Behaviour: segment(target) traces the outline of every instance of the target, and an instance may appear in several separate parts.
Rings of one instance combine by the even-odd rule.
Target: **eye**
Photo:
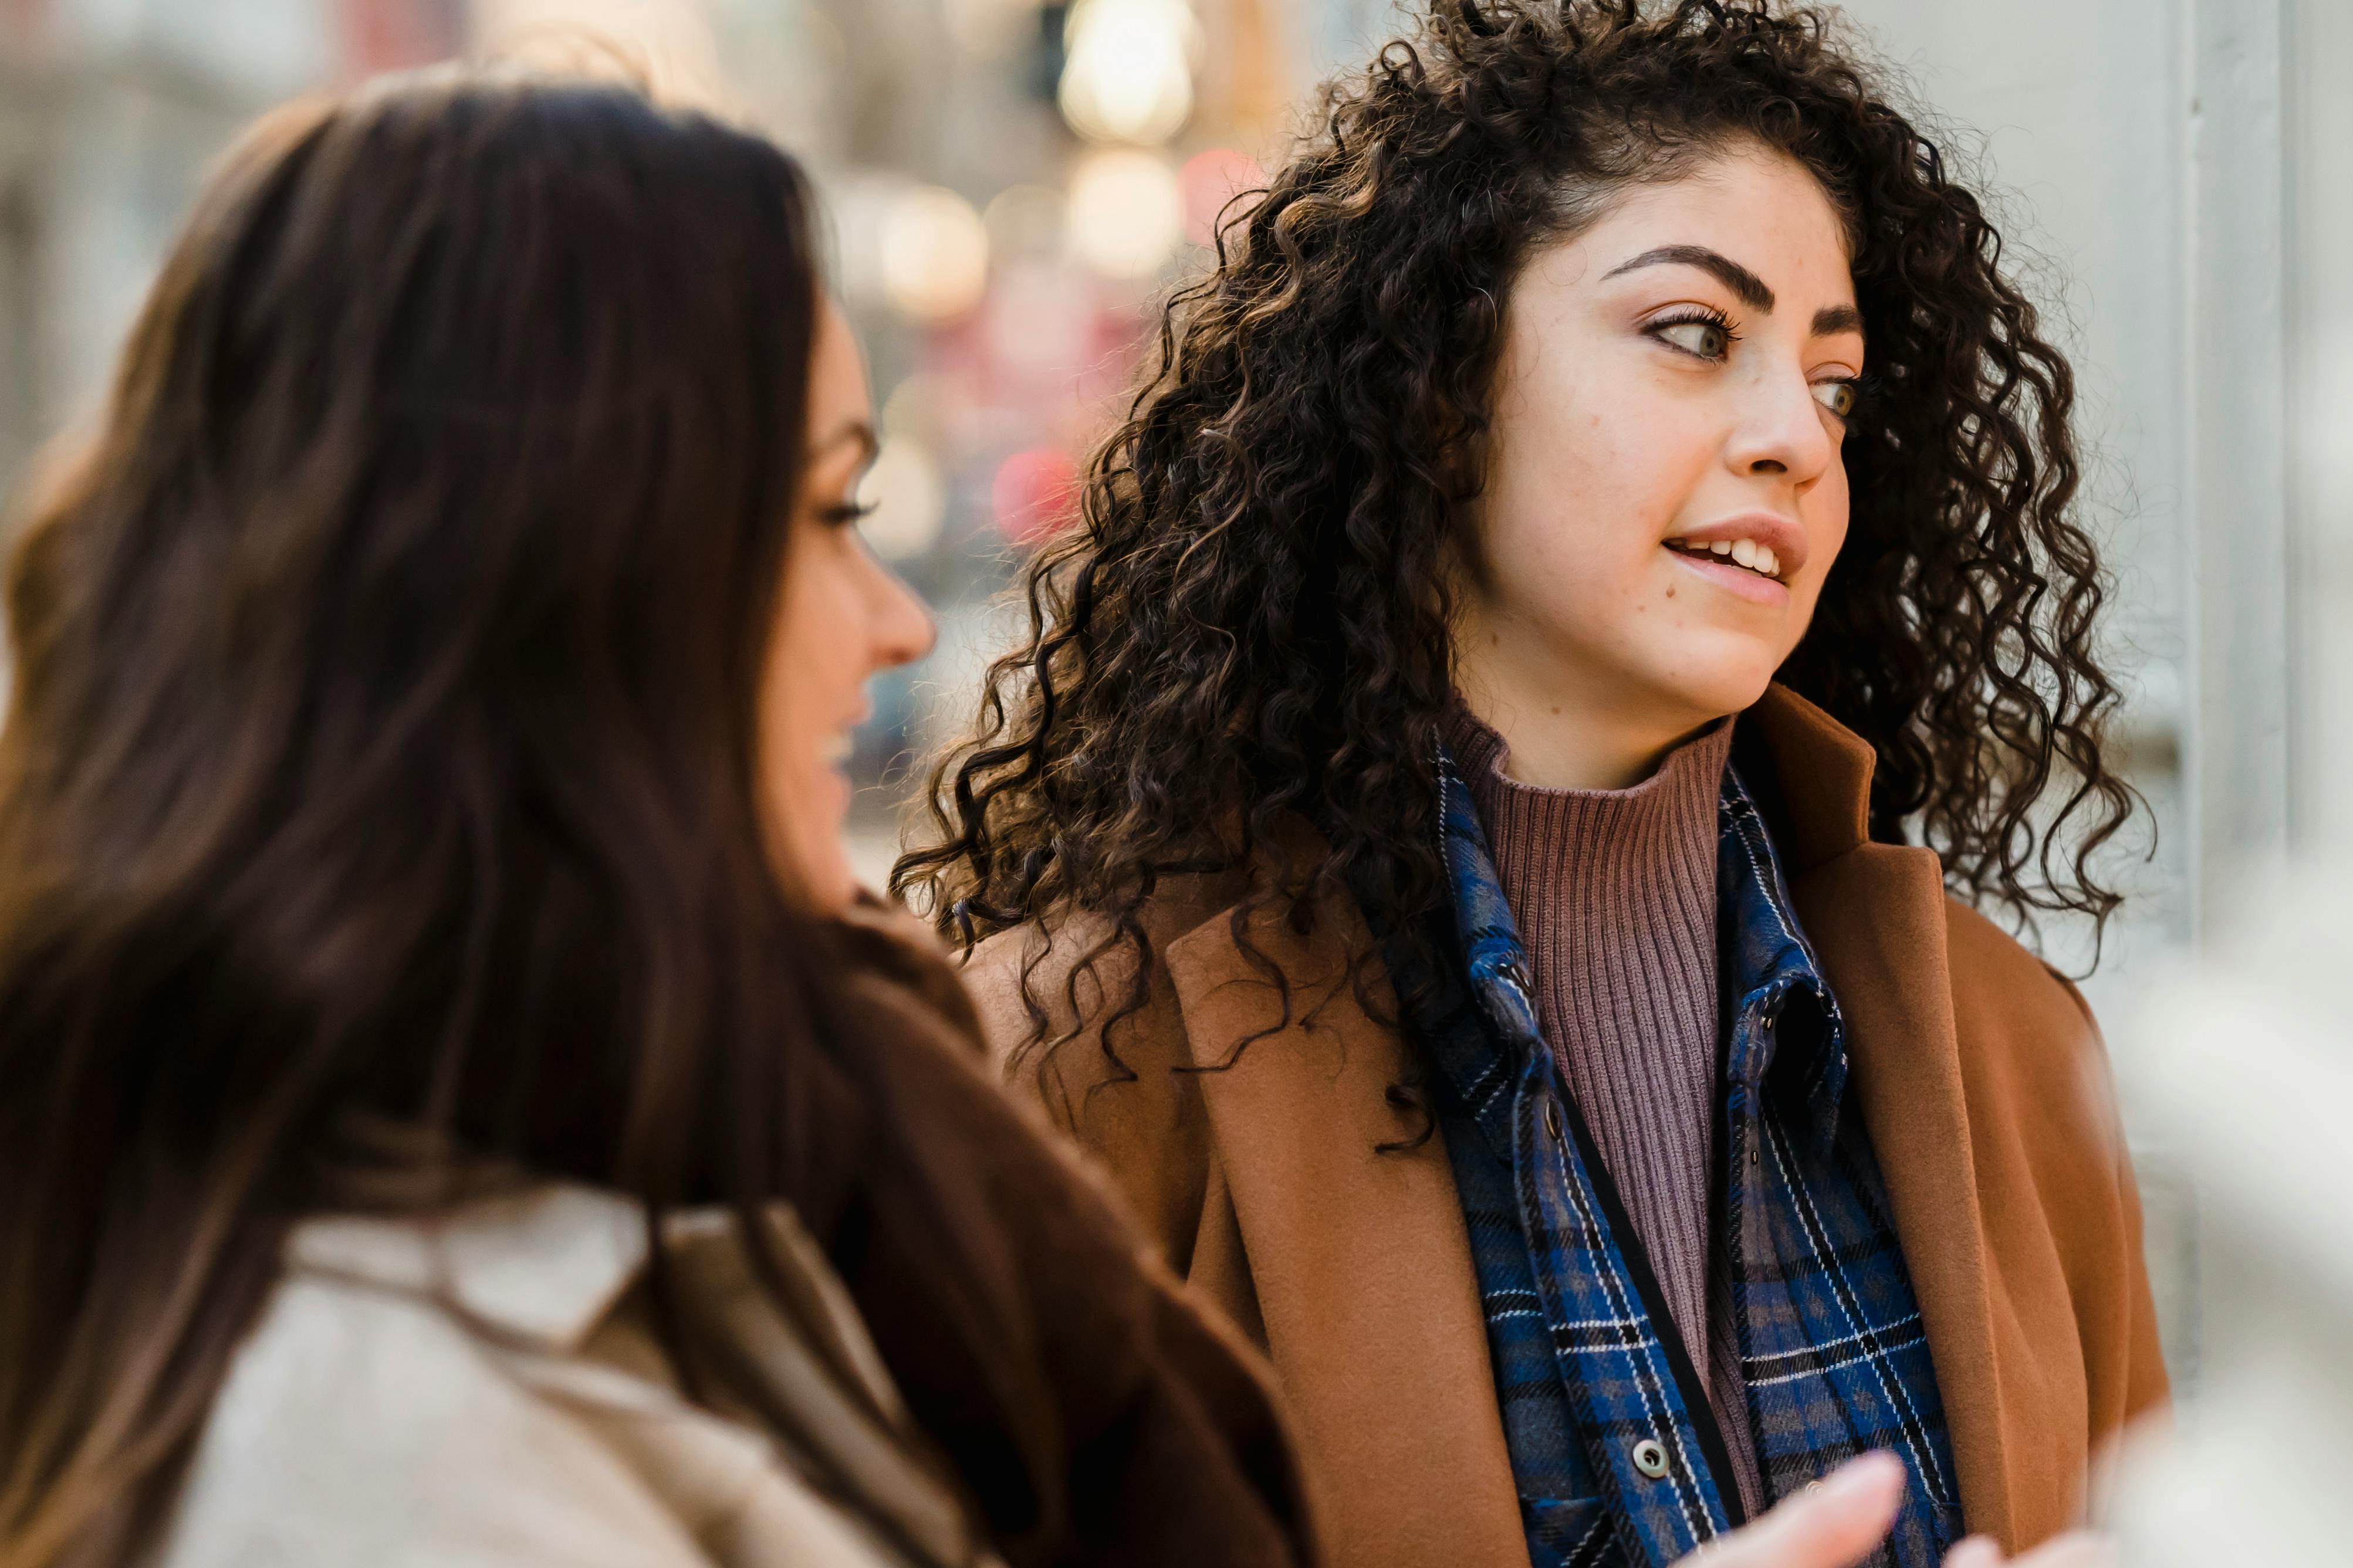
[[[1720,360],[1727,354],[1736,337],[1725,321],[1711,317],[1690,317],[1656,323],[1650,329],[1653,335],[1682,352],[1710,361]]]
[[[1859,392],[1852,381],[1839,380],[1814,384],[1814,397],[1824,407],[1842,420],[1852,417],[1859,401]]]
[[[846,501],[821,510],[818,514],[820,521],[836,527],[850,527],[871,515],[878,509],[873,502]]]

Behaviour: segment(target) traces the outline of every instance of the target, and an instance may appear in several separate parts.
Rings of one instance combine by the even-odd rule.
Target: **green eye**
[[[1657,334],[1664,341],[1683,351],[1705,359],[1720,359],[1728,353],[1732,336],[1727,329],[1719,323],[1704,320],[1693,320],[1665,323],[1655,329]]]
[[[1850,417],[1857,405],[1858,395],[1853,384],[1842,380],[1816,384],[1815,395],[1818,402],[1841,419]]]

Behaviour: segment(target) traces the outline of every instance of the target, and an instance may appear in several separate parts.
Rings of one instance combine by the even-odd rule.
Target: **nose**
[[[872,666],[875,671],[913,663],[926,656],[936,644],[936,626],[927,607],[904,581],[870,552],[861,549],[861,559],[867,578],[866,592]]]
[[[1725,449],[1726,465],[1741,475],[1780,476],[1800,489],[1819,478],[1837,460],[1840,446],[1811,386],[1801,372],[1792,368],[1758,375],[1745,390],[1743,412]]]

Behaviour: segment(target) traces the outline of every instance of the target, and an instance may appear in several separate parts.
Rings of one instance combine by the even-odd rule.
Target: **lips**
[[[1775,581],[1782,581],[1782,567],[1777,551],[1746,536],[1734,540],[1720,540],[1708,543],[1697,543],[1685,539],[1671,539],[1665,542],[1668,548],[1683,554],[1725,563]]]
[[[1686,528],[1662,542],[1674,553],[1788,585],[1804,566],[1809,554],[1809,540],[1803,528],[1793,519],[1760,509],[1732,514]]]

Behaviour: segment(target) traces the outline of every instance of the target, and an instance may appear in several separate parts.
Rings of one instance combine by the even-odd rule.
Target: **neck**
[[[1720,715],[1682,715],[1668,704],[1593,697],[1569,679],[1546,678],[1463,659],[1458,661],[1457,689],[1465,706],[1501,737],[1508,748],[1506,775],[1519,783],[1546,789],[1605,791],[1629,789],[1652,775],[1665,755]]]

